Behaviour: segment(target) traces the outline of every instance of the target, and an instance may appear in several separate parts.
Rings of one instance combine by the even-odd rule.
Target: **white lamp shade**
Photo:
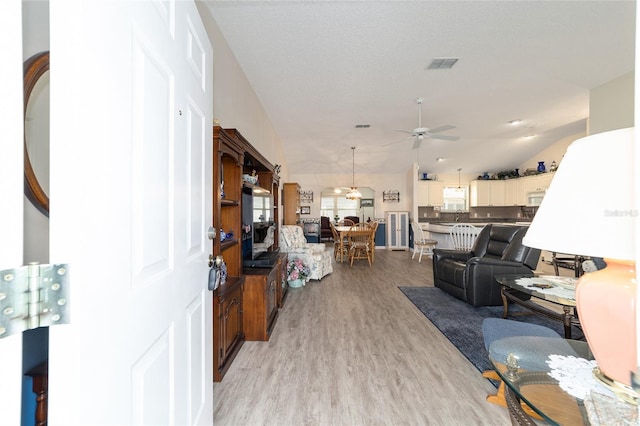
[[[636,192],[633,187],[633,173],[634,127],[601,133],[579,139],[570,145],[522,242],[528,246],[561,253],[626,260],[635,260],[635,251],[633,237],[639,216],[634,204]]]

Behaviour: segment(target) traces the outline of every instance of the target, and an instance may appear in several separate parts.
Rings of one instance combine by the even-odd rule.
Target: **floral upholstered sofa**
[[[297,225],[282,225],[279,234],[279,243],[280,251],[288,253],[289,260],[296,259],[300,259],[309,267],[311,271],[309,279],[321,280],[325,275],[333,272],[332,255],[324,243],[308,243],[304,235],[302,227]]]

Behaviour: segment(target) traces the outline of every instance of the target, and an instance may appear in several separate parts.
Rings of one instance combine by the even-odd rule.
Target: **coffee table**
[[[525,403],[546,422],[555,425],[576,425],[589,424],[587,412],[582,400],[573,396],[561,388],[557,380],[549,376],[550,367],[546,362],[550,355],[571,356],[591,360],[593,357],[586,342],[545,337],[527,336],[519,336],[501,339],[493,342],[489,348],[489,357],[496,371],[505,384],[505,397],[513,425],[533,426],[537,424],[522,410],[521,401]]]
[[[510,301],[531,311],[564,323],[564,337],[571,340],[571,327],[575,325],[579,327],[580,323],[576,310],[575,289],[576,278],[549,276],[527,277],[518,274],[499,275],[494,278],[501,286],[501,294],[503,302],[503,317],[507,319]],[[522,299],[523,294],[561,306],[563,313],[557,312],[531,300]]]

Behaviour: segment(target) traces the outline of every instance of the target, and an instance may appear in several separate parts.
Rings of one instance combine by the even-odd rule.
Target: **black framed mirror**
[[[30,153],[33,149],[34,143],[28,139],[27,124],[28,110],[29,102],[37,85],[42,78],[49,70],[49,51],[43,51],[32,56],[24,62],[23,70],[24,72],[24,116],[25,120],[24,127],[24,191],[26,196],[35,207],[41,212],[48,217],[49,215],[49,198],[45,190],[41,184],[36,173],[33,168]],[[37,142],[47,144],[47,151],[49,140]]]

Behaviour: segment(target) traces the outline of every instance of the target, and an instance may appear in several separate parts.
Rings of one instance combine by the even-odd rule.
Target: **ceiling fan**
[[[451,125],[446,125],[431,129],[422,126],[421,114],[422,108],[423,98],[417,98],[416,102],[418,105],[418,127],[411,131],[400,129],[394,129],[397,131],[407,133],[412,136],[383,145],[384,146],[390,145],[404,140],[414,138],[415,140],[412,148],[414,149],[419,148],[423,139],[427,138],[454,141],[458,140],[459,136],[440,135],[438,133],[453,129],[456,127]]]

